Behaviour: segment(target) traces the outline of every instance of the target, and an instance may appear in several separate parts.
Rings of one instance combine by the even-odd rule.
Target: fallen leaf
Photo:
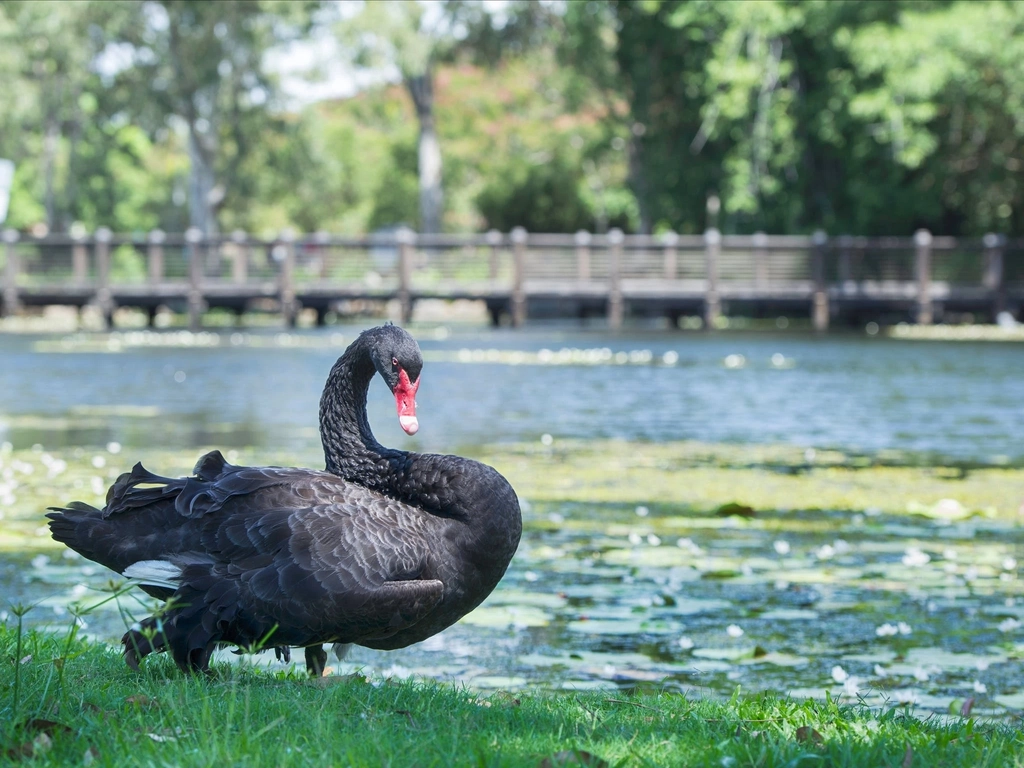
[[[155,700],[143,694],[137,694],[126,697],[125,702],[141,708],[159,707],[159,703]]]
[[[823,737],[817,730],[810,726],[802,726],[797,729],[795,736],[798,742],[806,743],[810,742],[816,745],[821,745],[823,742]]]
[[[969,717],[976,699],[973,697],[968,697],[964,702],[960,710],[960,717]]]
[[[585,766],[589,768],[608,768],[608,762],[594,754],[581,750],[564,750],[542,760],[538,768],[561,768],[565,766]]]
[[[328,687],[340,684],[357,683],[368,683],[369,681],[365,674],[355,673],[341,676],[327,676],[316,678],[312,678],[309,682],[320,687]]]
[[[22,665],[26,664],[32,661],[33,655],[29,654],[20,659],[18,663]]]
[[[82,759],[82,764],[86,766],[90,765],[99,759],[99,753],[95,747],[91,746],[86,749]]]
[[[50,750],[53,745],[53,740],[47,733],[43,732],[38,734],[32,741],[33,754],[37,755],[42,754]]]
[[[490,698],[492,700],[508,706],[521,706],[521,699],[506,691],[498,691],[491,695]]]
[[[69,726],[55,721],[37,718],[27,721],[24,726],[25,730],[39,732],[46,734],[49,736],[53,736],[59,733],[69,733],[73,730]]]
[[[411,727],[416,728],[418,727],[413,717],[411,712],[407,710],[395,710],[394,714],[398,715],[402,715],[406,717]]]
[[[911,768],[913,761],[913,751],[911,746],[908,742],[906,749],[903,760],[901,764],[902,768]]]
[[[176,742],[178,737],[171,735],[154,733],[150,732],[150,733],[145,734],[154,741],[159,743],[168,742]]]

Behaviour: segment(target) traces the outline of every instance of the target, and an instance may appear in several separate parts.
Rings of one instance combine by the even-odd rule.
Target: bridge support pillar
[[[713,227],[706,230],[704,235],[705,247],[705,282],[704,323],[706,329],[712,330],[717,327],[721,313],[721,306],[718,288],[718,263],[721,245],[721,234],[718,229]]]
[[[189,318],[189,329],[197,332],[201,326],[201,320],[204,307],[202,292],[202,273],[203,267],[199,244],[205,235],[197,228],[190,228],[184,232],[188,250],[189,268],[189,286],[187,303]]]
[[[398,294],[401,322],[406,325],[411,321],[413,312],[412,283],[412,277],[414,250],[416,239],[416,233],[407,228],[402,228],[395,235],[398,246]]]
[[[88,252],[85,244],[86,232],[83,225],[72,225],[69,232],[72,242],[72,279],[75,286],[84,286],[88,278]]]
[[[102,318],[104,326],[108,328],[112,326],[112,318],[114,307],[110,284],[110,246],[112,238],[111,230],[105,227],[99,227],[94,234],[95,242],[96,283],[97,288],[94,300]]]
[[[662,236],[663,254],[662,268],[663,272],[663,276],[665,280],[676,280],[678,276],[678,264],[677,247],[679,239],[678,234],[673,231],[669,231]]]
[[[581,282],[586,282],[590,280],[590,245],[592,238],[590,233],[585,230],[580,230],[575,233],[574,238],[576,261],[577,280]]]
[[[993,321],[1006,309],[1006,296],[1004,278],[1004,267],[1003,250],[1006,240],[1005,236],[993,233],[989,233],[984,236],[983,241],[985,249],[983,279],[983,285],[991,293],[992,308],[991,312]]]
[[[526,249],[528,234],[524,228],[516,227],[511,231],[510,236],[513,246],[513,283],[511,297],[511,307],[512,323],[514,327],[521,327],[525,322],[527,315],[526,297],[524,287],[524,276],[526,256]]]
[[[821,230],[817,230],[812,237],[812,267],[813,291],[811,315],[814,331],[823,332],[828,330],[830,317],[829,297],[826,283],[825,264],[826,248],[828,240],[827,234]]]
[[[159,229],[154,229],[149,232],[147,238],[147,270],[149,283],[152,285],[158,285],[164,280],[164,243],[166,239],[165,233]]]
[[[16,245],[19,239],[19,231],[12,229],[6,229],[1,233],[5,251],[5,263],[2,296],[2,316],[10,316],[16,314],[20,308],[17,283],[18,275],[20,268]]]
[[[927,229],[918,229],[914,236],[915,248],[915,268],[917,287],[917,314],[916,319],[918,324],[929,325],[933,323],[933,307],[931,299],[931,273],[932,235]]]
[[[608,294],[608,324],[611,329],[616,330],[622,327],[624,312],[624,303],[621,285],[621,266],[624,235],[621,229],[613,228],[607,233],[608,255],[608,277],[609,281]]]

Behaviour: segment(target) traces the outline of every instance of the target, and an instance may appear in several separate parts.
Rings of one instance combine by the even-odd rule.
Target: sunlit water
[[[510,572],[490,600],[462,623],[414,648],[385,654],[359,649],[336,670],[425,675],[484,688],[535,686],[559,688],[658,686],[726,694],[736,688],[859,698],[875,704],[905,702],[940,713],[974,696],[978,712],[1000,716],[1024,708],[1024,600],[1018,578],[1024,536],[1014,524],[976,518],[950,523],[869,514],[760,512],[755,520],[693,517],[652,505],[532,504],[524,498],[527,532]],[[856,337],[666,334],[609,336],[598,332],[425,332],[420,339],[427,363],[418,396],[422,431],[412,440],[399,431],[392,398],[378,381],[371,393],[371,421],[382,442],[416,450],[453,450],[490,442],[603,438],[784,443],[870,453],[901,451],[911,457],[942,456],[959,463],[1020,463],[1024,457],[1024,346],[900,342]],[[131,449],[157,445],[186,452],[211,445],[248,451],[281,450],[315,458],[317,404],[325,374],[355,332],[346,330],[294,334],[122,335],[0,339],[0,443],[60,448],[119,446],[111,461],[132,464]],[[67,626],[64,606],[74,599],[94,600],[109,574],[80,560],[28,554],[11,560],[0,577],[12,599],[45,601],[29,616],[36,622]],[[124,628],[113,603],[86,616],[87,631],[111,639]],[[121,608],[140,614],[142,607],[122,598]]]
[[[501,331],[420,335],[428,363],[418,395],[422,431],[413,440],[405,437],[392,416],[393,404],[380,380],[371,390],[371,420],[380,440],[417,449],[448,450],[460,445],[536,439],[546,432],[556,437],[785,443],[873,452],[888,449],[936,453],[960,459],[1024,458],[1024,345],[897,341],[856,336],[691,334],[611,335],[594,332]],[[201,445],[298,447],[315,438],[318,401],[326,374],[355,331],[348,330],[287,336],[236,334],[175,335],[175,345],[153,346],[151,334],[58,339],[0,335],[0,438],[18,445],[149,444],[156,433],[168,447],[194,448]],[[560,350],[578,350],[576,356],[558,356]]]

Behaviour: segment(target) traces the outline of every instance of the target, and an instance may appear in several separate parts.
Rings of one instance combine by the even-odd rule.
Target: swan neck
[[[375,440],[369,425],[366,406],[369,385],[376,371],[364,337],[360,337],[339,359],[331,370],[321,399],[320,412],[320,431],[328,471],[351,480],[358,480],[359,468],[366,467],[367,459],[372,460],[382,454],[382,446]]]

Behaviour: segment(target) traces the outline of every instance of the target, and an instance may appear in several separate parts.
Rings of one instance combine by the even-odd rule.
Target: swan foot
[[[291,659],[291,651],[289,646],[275,646],[274,650],[276,658],[279,662],[290,663]]]
[[[312,677],[322,677],[327,663],[327,654],[322,645],[314,645],[305,647],[305,661],[308,674]]]
[[[131,629],[123,635],[121,642],[124,648],[123,656],[127,666],[137,673],[140,669],[140,662],[151,653],[162,652],[165,648],[166,640],[157,619],[152,617],[142,622],[138,629]]]

